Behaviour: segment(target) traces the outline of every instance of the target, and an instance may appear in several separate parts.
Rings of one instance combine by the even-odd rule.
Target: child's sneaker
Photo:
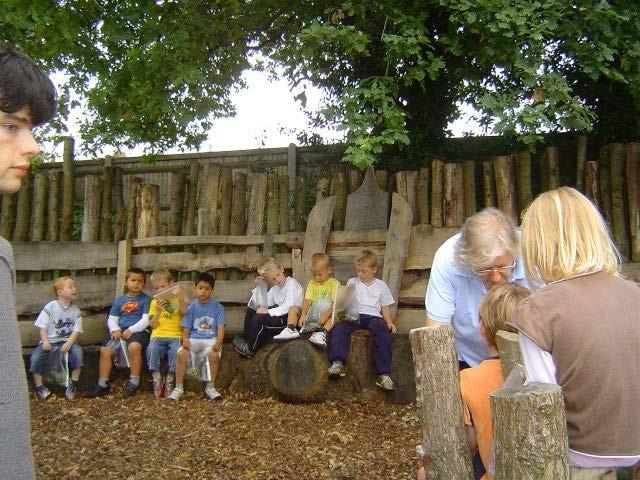
[[[40,400],[46,400],[51,394],[51,393],[47,388],[45,385],[40,385],[35,388],[35,390],[37,395]]]
[[[321,348],[325,348],[327,347],[326,336],[326,332],[322,331],[316,331],[309,337],[309,341],[315,345],[321,347]]]
[[[169,398],[175,387],[175,382],[173,381],[166,381],[164,385],[164,398],[167,399]]]
[[[168,399],[174,401],[179,401],[182,396],[184,392],[183,389],[178,388],[174,388],[170,395],[169,395]]]
[[[344,369],[344,365],[341,363],[337,362],[333,362],[333,364],[329,367],[328,372],[329,377],[337,378],[345,376]]]
[[[389,375],[387,374],[381,374],[383,375],[379,375],[377,380],[376,385],[382,389],[388,391],[392,391],[394,390],[394,386],[393,381]]]
[[[110,391],[110,387],[108,383],[105,387],[104,387],[97,383],[95,389],[87,394],[87,397],[92,398],[94,398],[107,395]]]
[[[307,326],[306,324],[302,326],[299,333],[302,334],[311,333],[317,331],[318,328],[317,325]]]
[[[139,385],[134,385],[131,381],[127,381],[123,393],[125,397],[130,397],[134,396],[137,392],[139,388]]]
[[[69,400],[74,400],[76,396],[78,388],[78,382],[73,380],[71,380],[68,385],[65,392],[65,397]]]
[[[235,352],[241,356],[247,358],[252,358],[254,355],[246,341],[238,337],[235,337],[232,343]]]
[[[279,342],[292,340],[300,337],[300,335],[298,331],[294,328],[290,327],[286,327],[281,333],[273,337],[274,341]]]
[[[211,400],[218,400],[222,398],[222,395],[218,392],[214,386],[215,385],[209,385],[205,387],[204,393],[207,398]]]

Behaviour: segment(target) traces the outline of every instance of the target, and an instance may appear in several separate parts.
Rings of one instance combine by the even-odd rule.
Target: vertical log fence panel
[[[491,161],[483,161],[482,166],[483,190],[483,197],[484,203],[483,207],[496,207],[496,193],[495,180],[493,168],[493,165]]]
[[[324,177],[318,179],[316,191],[316,197],[315,204],[318,204],[322,200],[330,195],[330,178]]]
[[[272,173],[268,175],[267,182],[267,212],[266,233],[273,235],[279,233],[279,221],[280,217],[279,212],[279,185],[278,176]]]
[[[47,197],[48,177],[45,173],[38,172],[34,177],[33,211],[31,221],[30,241],[40,241],[44,240],[45,236],[46,206]]]
[[[113,187],[113,168],[109,157],[105,162],[103,170],[100,221],[99,239],[102,241],[111,241],[112,210],[112,203],[113,197],[112,193]]]
[[[306,226],[307,202],[306,196],[305,181],[304,176],[296,176],[295,201],[295,230],[300,232],[305,230]]]
[[[375,173],[376,181],[380,189],[385,190],[387,189],[388,179],[388,172],[384,170],[376,170]]]
[[[291,203],[291,198],[289,194],[289,179],[288,175],[279,175],[279,207],[280,219],[279,223],[280,229],[279,228],[280,233],[287,233],[290,229],[290,220],[295,217],[291,215],[293,209],[290,207]],[[294,191],[295,189],[295,183],[294,185]]]
[[[186,174],[183,170],[171,172],[171,192],[167,226],[167,233],[171,236],[176,236],[182,234],[182,227],[184,219],[184,208],[186,184]]]
[[[526,209],[531,203],[533,199],[531,180],[531,155],[529,151],[520,151],[515,154],[518,201],[520,212]]]
[[[630,235],[630,258],[634,261],[640,261],[640,143],[629,143],[626,147],[626,176],[629,217]]]
[[[56,170],[49,173],[48,208],[47,231],[47,241],[56,242],[59,240],[60,226],[60,207],[62,178],[63,172],[60,170]]]
[[[464,220],[464,195],[463,172],[463,167],[461,163],[446,163],[444,166],[444,226],[449,227],[460,226]]]
[[[190,169],[188,185],[188,193],[186,209],[185,222],[183,231],[185,235],[191,235],[195,233],[196,214],[197,204],[198,180],[199,179],[200,165],[197,161],[193,161],[190,165]]]
[[[614,239],[617,246],[622,255],[626,258],[629,256],[629,238],[628,231],[627,210],[625,202],[625,146],[620,143],[615,143],[610,145],[609,153],[610,165],[611,211],[612,227]]]
[[[419,172],[416,197],[417,221],[420,224],[426,224],[430,223],[430,211],[429,207],[430,199],[429,195],[430,179],[430,168],[427,166],[421,168]]]
[[[554,146],[550,146],[544,149],[544,159],[542,171],[543,185],[544,190],[552,190],[557,189],[560,185],[559,168],[558,149]]]
[[[585,170],[587,158],[587,135],[580,135],[577,140],[577,151],[576,174],[576,187],[580,192],[584,193],[585,183]]]
[[[92,242],[98,240],[100,233],[100,218],[102,195],[102,186],[103,180],[100,176],[94,175],[89,175],[84,177],[85,188],[84,191],[84,203],[83,218],[81,232],[81,241],[86,242]]]
[[[74,139],[67,136],[64,140],[63,163],[62,217],[61,218],[60,233],[59,237],[61,241],[68,241],[72,240],[73,228],[74,200]]]
[[[599,203],[604,217],[608,224],[612,226],[612,221],[611,217],[612,213],[611,192],[610,187],[610,172],[609,145],[605,146],[602,146],[599,151],[599,162],[598,166],[599,170],[599,187],[600,199]]]
[[[444,165],[444,161],[439,158],[434,158],[431,165],[432,178],[431,199],[431,225],[435,227],[439,227],[443,226],[443,201]]]
[[[0,236],[6,239],[11,239],[14,227],[17,201],[17,194],[6,195],[6,193],[3,197],[0,216]]]
[[[154,184],[142,183],[139,190],[140,194],[140,211],[138,219],[137,232],[137,238],[144,238],[159,236],[160,226],[159,206],[160,202],[159,195],[159,186]],[[154,249],[150,248],[140,250],[144,253],[153,253]]]
[[[464,215],[466,219],[477,212],[476,197],[476,162],[473,160],[468,160],[464,162],[463,170],[464,168],[464,208],[465,210]]]
[[[124,198],[123,169],[120,167],[114,167],[113,171],[114,179],[114,207],[115,211],[114,218],[114,241],[118,242],[124,238]]]
[[[496,156],[492,158],[495,175],[496,185],[496,189],[498,208],[507,214],[517,223],[519,219],[515,186],[515,175],[511,156]]]
[[[16,219],[12,239],[16,242],[28,241],[29,236],[30,223],[31,215],[31,183],[32,185],[31,175],[26,175],[22,181],[22,185],[17,195]]]
[[[332,189],[331,187],[332,194],[336,196],[336,204],[334,209],[332,230],[339,231],[344,230],[347,198],[347,181],[343,171],[337,171],[332,180]]]
[[[598,166],[599,166],[597,161],[586,161],[585,178],[585,194],[597,207],[600,204],[599,199],[599,171]]]
[[[142,181],[141,177],[132,177],[129,179],[127,201],[127,219],[125,237],[127,239],[131,239],[136,237],[137,222],[138,210],[137,206],[140,188]]]

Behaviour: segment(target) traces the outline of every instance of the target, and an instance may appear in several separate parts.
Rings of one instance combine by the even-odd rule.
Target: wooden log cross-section
[[[499,330],[496,334],[495,338],[498,349],[502,372],[504,379],[507,379],[514,367],[519,364],[523,366],[523,361],[519,345],[519,338],[518,334],[502,330]]]

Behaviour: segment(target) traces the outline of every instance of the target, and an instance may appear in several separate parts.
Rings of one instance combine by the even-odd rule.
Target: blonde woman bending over
[[[518,304],[510,324],[521,332],[520,341],[529,382],[557,383],[562,389],[565,401],[569,446],[572,480],[615,478],[614,467],[635,465],[640,459],[640,286],[621,277],[619,273],[620,257],[609,235],[605,222],[593,204],[575,189],[565,187],[539,195],[524,215],[522,225],[522,240],[527,279],[539,290]]]

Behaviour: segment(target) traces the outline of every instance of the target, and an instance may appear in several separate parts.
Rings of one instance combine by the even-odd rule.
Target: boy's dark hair
[[[212,290],[215,286],[215,279],[210,273],[206,272],[202,272],[197,275],[194,282],[194,286],[201,282],[203,282],[207,283],[211,286]]]
[[[141,268],[133,267],[126,271],[125,278],[126,281],[130,276],[132,274],[138,274],[143,276],[144,278],[145,276],[145,272]]]
[[[49,78],[30,57],[21,52],[12,49],[0,47],[0,110],[6,113],[14,113],[28,106],[32,126],[38,126],[44,124],[54,116],[56,108],[56,89]]]

